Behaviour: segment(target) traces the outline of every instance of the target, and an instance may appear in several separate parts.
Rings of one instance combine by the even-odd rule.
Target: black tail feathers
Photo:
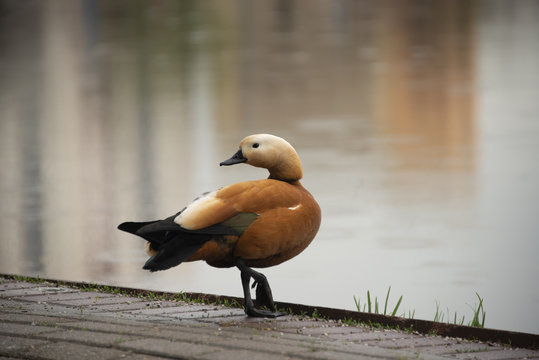
[[[147,225],[149,225],[158,222],[158,219],[157,221],[139,222],[125,222],[118,225],[118,229],[136,235],[138,230]]]
[[[157,251],[155,255],[149,258],[142,268],[152,271],[164,270],[178,265],[189,258],[214,236],[213,234],[202,234],[195,232],[190,232],[173,222],[174,216],[167,218],[168,219],[143,222],[125,222],[119,225],[118,229],[141,237],[151,243],[151,248]]]
[[[142,269],[153,271],[165,270],[178,265],[196,253],[206,242],[210,240],[210,236],[205,235],[194,235],[182,233],[178,233],[169,240],[160,245],[155,255],[148,259]]]

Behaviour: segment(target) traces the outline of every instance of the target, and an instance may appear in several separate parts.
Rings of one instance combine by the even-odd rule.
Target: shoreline
[[[501,344],[505,346],[532,349],[537,349],[539,345],[539,334],[535,334],[495,329],[474,327],[416,319],[412,319],[333,308],[292,303],[275,301],[276,307],[292,315],[305,316],[327,320],[339,321],[349,324],[359,324],[382,329],[395,329],[404,331],[415,332],[426,335],[434,335]],[[238,297],[199,293],[190,293],[186,292],[178,293],[159,291],[153,291],[135,288],[105,285],[83,282],[69,281],[12,274],[0,274],[0,279],[7,279],[37,283],[44,282],[76,288],[82,290],[93,290],[139,297],[145,297],[151,300],[174,300],[189,301],[195,303],[223,305],[233,308],[240,308],[243,304],[243,299]]]

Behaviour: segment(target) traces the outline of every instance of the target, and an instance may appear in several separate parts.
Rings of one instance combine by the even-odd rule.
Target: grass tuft
[[[479,303],[475,308],[471,307],[474,312],[473,318],[469,325],[470,326],[484,328],[486,313],[483,306],[483,301],[484,299],[480,297],[480,296],[477,292],[475,293],[479,301]]]
[[[372,302],[370,292],[371,291],[367,290],[367,303],[363,305],[363,309],[361,306],[360,299],[354,296],[354,300],[356,307],[359,312],[365,312],[365,309],[369,313],[388,315],[387,311],[389,302],[389,298],[391,289],[390,285],[386,294],[383,313],[380,310],[380,305],[376,296],[374,299],[374,303]],[[400,296],[395,306],[389,315],[391,316],[395,316],[402,301],[403,297],[404,296]],[[374,304],[374,312],[372,311],[373,306]]]
[[[374,297],[374,301],[372,300],[370,291],[367,289],[367,303],[362,304],[359,298],[354,295],[353,299],[358,312],[365,312],[384,315],[397,316],[397,312],[402,302],[403,296],[401,295],[398,300],[392,311],[388,313],[389,300],[391,288],[390,286],[386,294],[383,306],[383,312],[379,310],[381,307],[377,297]],[[484,309],[484,299],[476,292],[479,303],[469,307],[473,310],[472,320],[466,324],[468,326],[484,328],[486,313]],[[452,323],[458,325],[465,325],[465,316],[460,316],[455,312],[452,317],[448,308],[445,312],[440,309],[440,303],[436,300],[436,310],[433,322],[443,322]],[[415,315],[415,310],[411,311],[405,312],[399,316],[413,319]]]

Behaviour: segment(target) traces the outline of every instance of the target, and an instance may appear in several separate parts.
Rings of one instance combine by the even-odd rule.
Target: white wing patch
[[[194,230],[198,229],[198,224],[201,220],[200,217],[205,213],[207,209],[211,208],[216,202],[221,201],[216,198],[217,191],[214,191],[202,196],[198,198],[186,207],[173,221],[185,229]]]

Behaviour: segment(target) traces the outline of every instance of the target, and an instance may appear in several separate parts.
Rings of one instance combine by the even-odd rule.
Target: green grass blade
[[[395,314],[396,314],[401,303],[403,298],[403,296],[401,295],[391,315],[391,316],[395,316]]]
[[[391,286],[389,286],[388,291],[386,295],[384,307],[384,313],[382,314],[386,315],[387,313],[387,306],[390,293],[391,289]]]
[[[436,312],[434,318],[434,322],[442,322],[443,320],[443,315],[440,311],[440,304],[437,300],[436,302]]]
[[[354,299],[355,305],[357,309],[358,312],[362,312],[361,311],[360,301],[358,297],[357,300],[355,295],[354,294]]]

